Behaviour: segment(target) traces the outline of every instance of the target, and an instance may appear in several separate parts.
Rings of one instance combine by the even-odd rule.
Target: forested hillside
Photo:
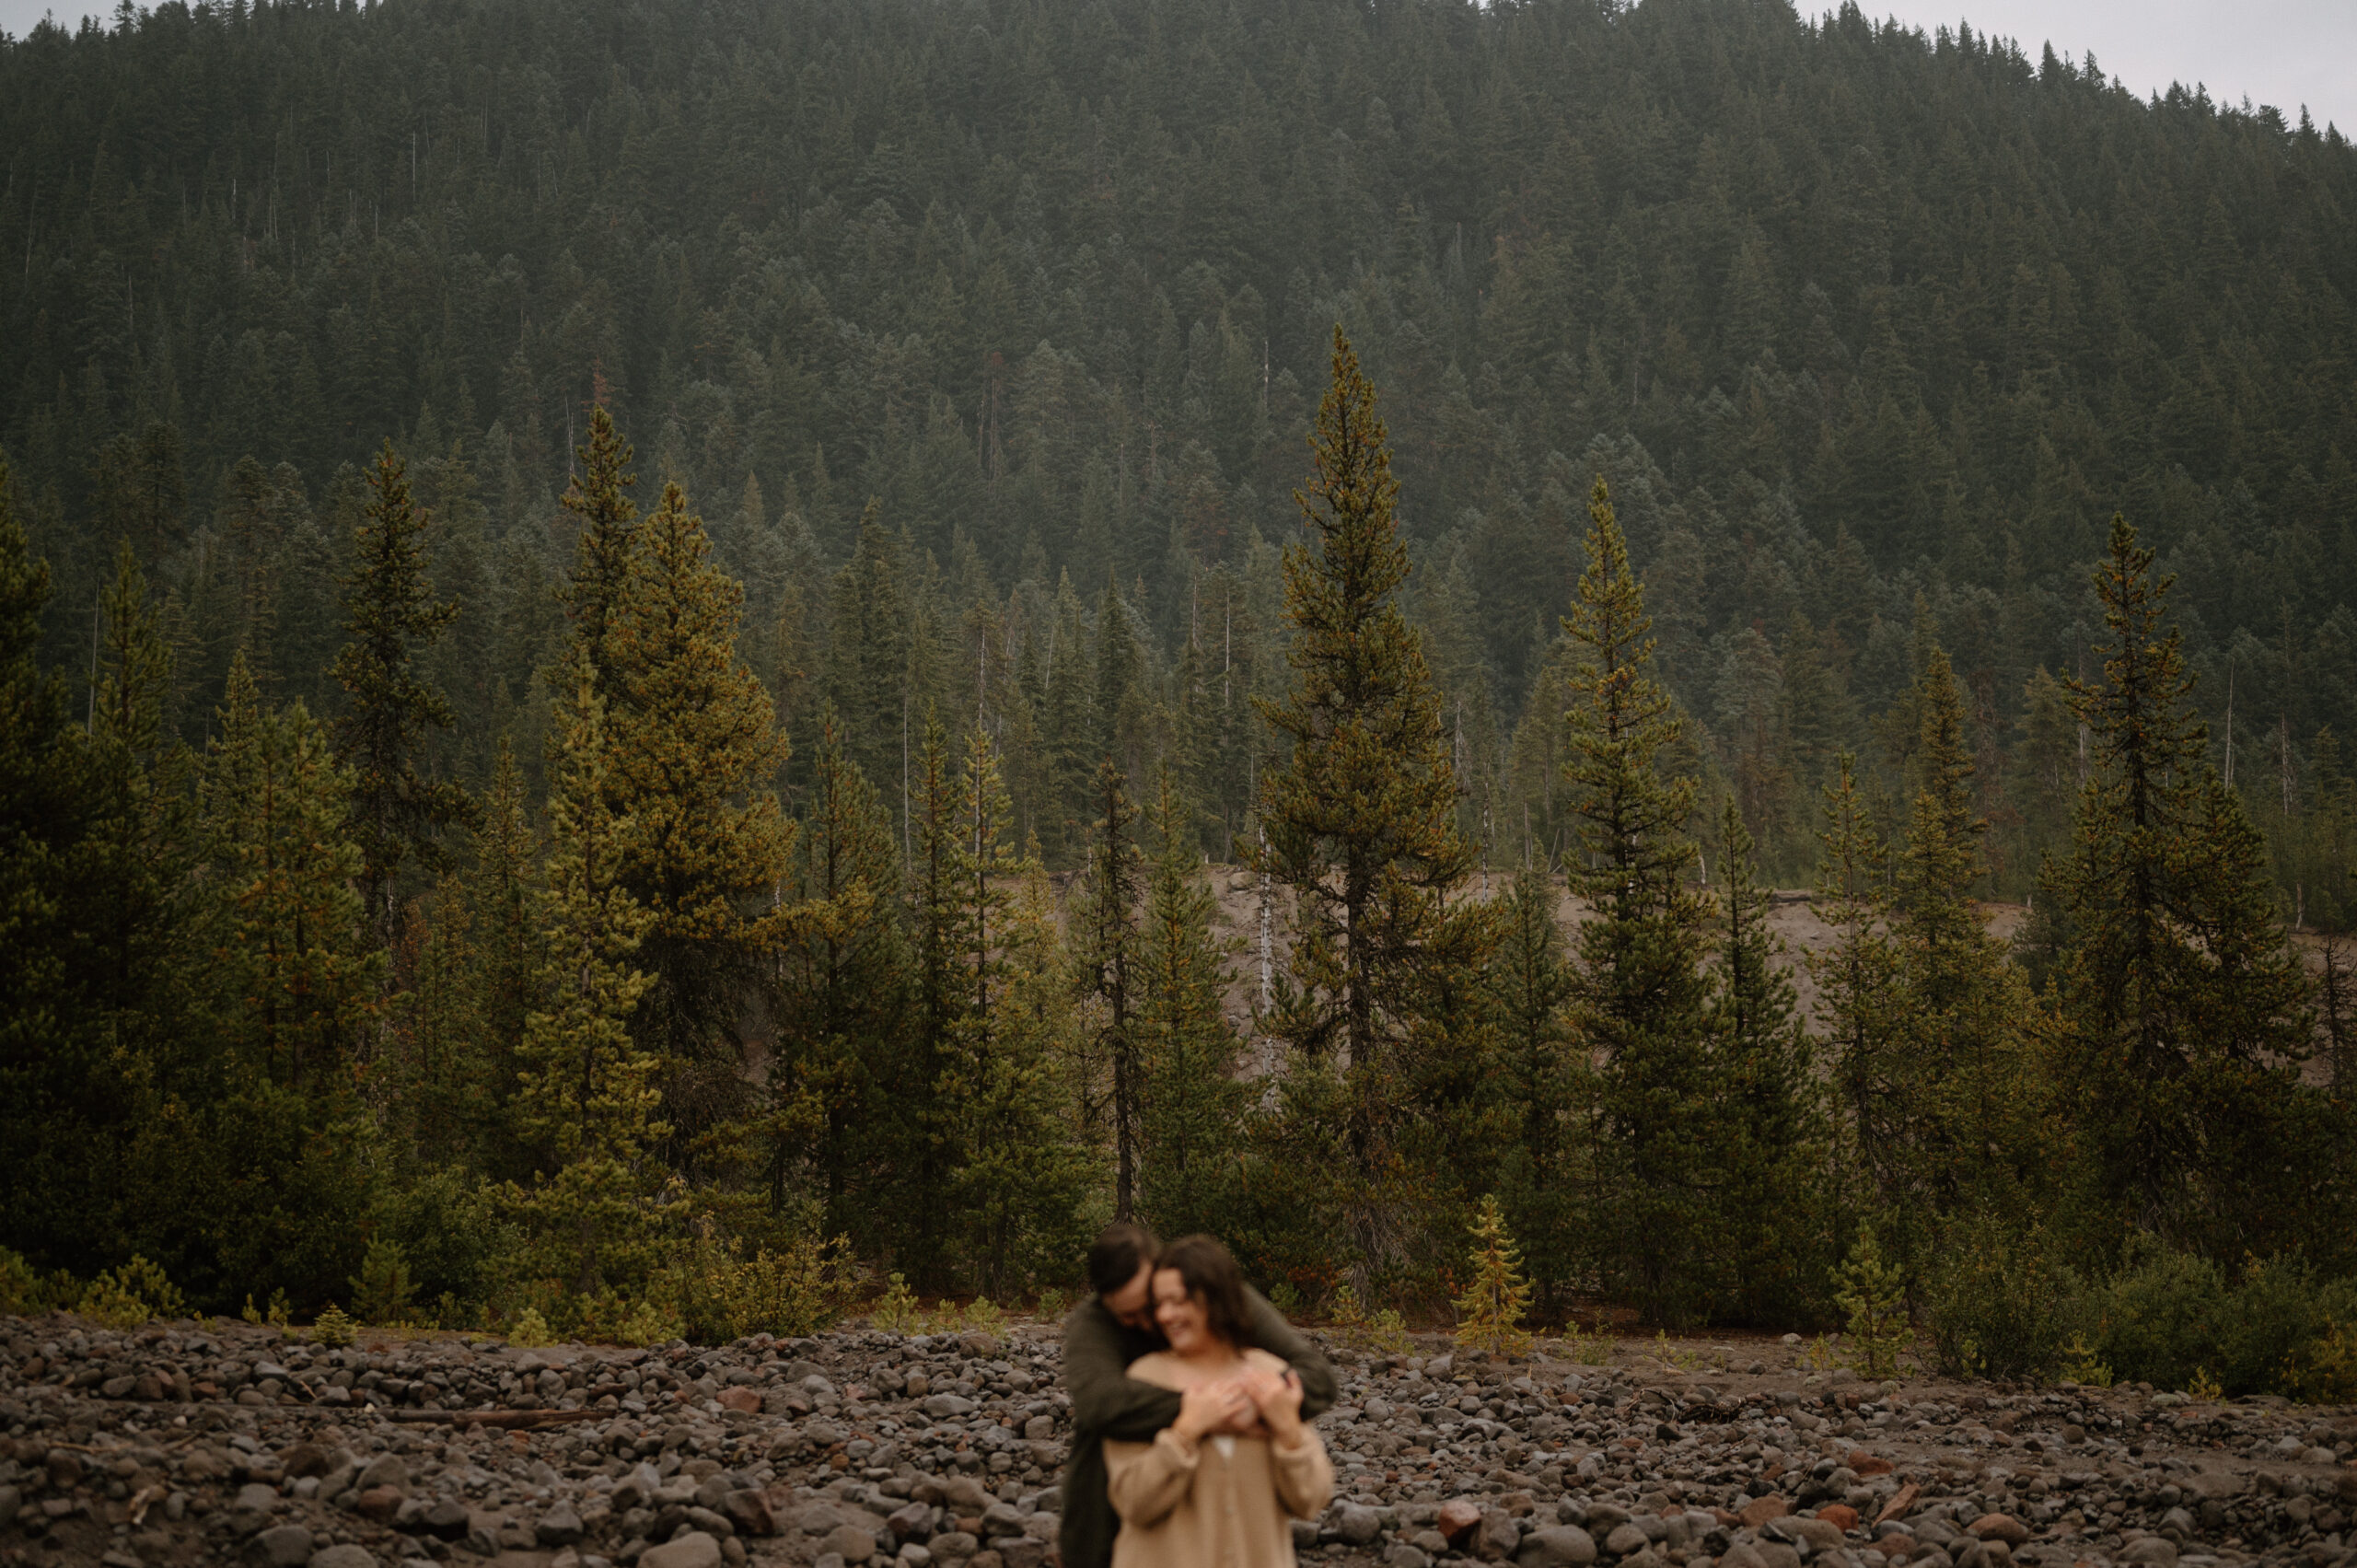
[[[2344,1269],[2349,999],[2338,946],[2319,991],[2285,940],[2356,921],[2357,466],[2357,150],[2302,115],[2127,96],[2087,62],[1762,4],[959,5],[391,0],[377,6],[176,6],[0,45],[0,442],[23,546],[10,565],[17,809],[25,945],[10,1021],[12,1247],[84,1272],[143,1249],[211,1300],[281,1284],[310,1305],[339,1295],[361,1237],[396,1237],[451,1311],[727,1318],[712,1292],[787,1288],[817,1236],[936,1288],[1032,1289],[1111,1206],[1224,1228],[1311,1298],[1342,1277],[1406,1305],[1446,1300],[1455,1226],[1482,1191],[1504,1191],[1554,1309],[1598,1292],[1662,1318],[1822,1316],[1864,1220],[1929,1288],[1944,1257],[2170,1255]],[[1260,865],[1292,931],[1256,1031],[1289,1064],[1269,1096],[1240,1088],[1199,864]],[[1759,882],[1808,885],[1848,922],[1828,1039],[1795,1026],[1756,916]],[[1968,900],[2036,898],[2014,955],[1982,938]],[[1598,912],[1569,947],[1548,914],[1562,877]]]

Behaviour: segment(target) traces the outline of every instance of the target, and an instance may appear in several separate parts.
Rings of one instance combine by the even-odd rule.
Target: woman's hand
[[[1297,1376],[1290,1368],[1281,1373],[1263,1369],[1248,1374],[1244,1385],[1262,1422],[1278,1446],[1292,1447],[1299,1442],[1304,1427],[1300,1413],[1304,1391]]]
[[[1183,1390],[1180,1412],[1172,1428],[1181,1437],[1192,1444],[1212,1432],[1228,1429],[1249,1419],[1255,1401],[1239,1380],[1229,1379],[1194,1385]]]

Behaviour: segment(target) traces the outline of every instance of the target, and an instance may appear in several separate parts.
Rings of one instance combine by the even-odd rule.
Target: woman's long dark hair
[[[1154,1269],[1177,1271],[1188,1295],[1203,1307],[1208,1332],[1233,1347],[1250,1343],[1246,1287],[1239,1269],[1224,1245],[1213,1237],[1198,1234],[1167,1244],[1155,1259]]]

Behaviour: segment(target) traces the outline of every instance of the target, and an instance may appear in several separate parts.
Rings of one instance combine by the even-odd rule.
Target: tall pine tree
[[[1611,1275],[1656,1321],[1683,1317],[1702,1307],[1722,1284],[1712,1265],[1715,1256],[1706,986],[1701,973],[1705,903],[1689,879],[1697,852],[1686,830],[1695,796],[1691,778],[1660,776],[1661,755],[1678,741],[1683,727],[1672,698],[1648,673],[1655,645],[1625,542],[1600,475],[1591,492],[1587,560],[1565,628],[1580,656],[1571,672],[1570,750],[1563,768],[1574,835],[1568,880],[1592,911],[1580,931],[1580,1020],[1601,1062],[1598,1186],[1591,1210]]]
[[[877,1191],[907,1084],[898,1081],[893,1058],[905,1026],[908,954],[904,933],[893,915],[900,869],[891,824],[871,784],[850,756],[842,719],[830,704],[820,713],[809,800],[795,861],[792,892],[811,912],[786,942],[781,966],[779,1064],[770,1090],[767,1172],[772,1206],[782,1209],[805,1167],[825,1207],[825,1234],[846,1234],[872,1245],[888,1235],[877,1213],[884,1196]]]
[[[1109,759],[1100,763],[1097,775],[1098,817],[1088,844],[1086,891],[1079,909],[1076,952],[1083,994],[1095,1000],[1089,1025],[1097,1040],[1090,1055],[1102,1063],[1108,1079],[1106,1101],[1114,1150],[1114,1214],[1123,1222],[1136,1214],[1138,1144],[1143,1068],[1136,1024],[1132,974],[1138,956],[1139,854],[1132,830],[1138,813],[1126,794],[1126,775]]]
[[[528,1153],[534,1174],[511,1191],[511,1204],[543,1274],[579,1296],[642,1286],[654,1266],[663,1213],[664,1171],[654,1151],[668,1130],[659,1118],[661,1058],[631,1036],[631,1015],[653,981],[634,965],[635,952],[653,921],[622,881],[624,847],[633,824],[612,813],[605,707],[590,672],[578,670],[559,711],[557,762],[549,806],[551,848],[542,899],[542,1003],[527,1017],[514,1109],[517,1137]]]
[[[353,772],[351,835],[363,852],[360,886],[364,908],[381,947],[394,947],[401,900],[397,881],[403,865],[414,864],[430,875],[447,868],[441,835],[471,820],[474,804],[457,783],[435,779],[421,747],[430,732],[450,729],[454,715],[447,696],[421,674],[421,660],[459,613],[456,604],[433,602],[424,539],[429,519],[413,504],[404,464],[388,440],[368,474],[370,496],[357,533],[355,568],[343,586],[346,639],[333,669],[349,698],[338,728],[339,750]]]
[[[1399,528],[1387,434],[1376,411],[1375,393],[1339,325],[1333,335],[1332,377],[1311,438],[1315,474],[1295,498],[1311,539],[1284,556],[1285,613],[1293,627],[1291,691],[1259,707],[1286,751],[1264,775],[1259,806],[1265,841],[1255,860],[1293,894],[1295,930],[1291,969],[1268,1025],[1306,1065],[1341,1074],[1341,1208],[1364,1267],[1382,1269],[1399,1258],[1408,1207],[1423,1197],[1400,1160],[1412,1066],[1404,1060],[1438,968],[1478,970],[1482,926],[1454,915],[1447,902],[1473,870],[1473,851],[1456,832],[1457,784],[1448,734],[1419,637],[1399,603],[1410,565]]]
[[[612,756],[605,785],[614,815],[630,824],[621,842],[621,877],[651,922],[633,959],[652,981],[632,1021],[633,1034],[665,1061],[668,1120],[684,1139],[704,1132],[747,1109],[737,1024],[750,987],[763,974],[792,917],[780,897],[794,842],[794,825],[783,817],[772,783],[787,754],[770,698],[737,651],[741,587],[711,564],[708,536],[678,485],[667,483],[656,507],[636,523],[620,597],[607,619],[608,743]],[[576,668],[591,656],[586,640],[575,648]]]
[[[1213,931],[1218,909],[1186,825],[1190,813],[1166,771],[1156,792],[1153,821],[1157,847],[1149,871],[1134,972],[1135,1033],[1141,1069],[1139,1209],[1165,1235],[1225,1229],[1248,1108],[1248,1088],[1237,1076],[1241,1042],[1221,1010],[1226,981],[1225,955]]]
[[[2047,869],[2048,896],[2061,903],[2068,935],[2053,983],[2061,1026],[2060,1071],[2078,1087],[2078,1134],[2091,1156],[2092,1197],[2115,1230],[2142,1228],[2218,1257],[2267,1252],[2313,1237],[2317,1200],[2345,1188],[2349,1147],[2293,1065],[2306,1055],[2308,990],[2266,890],[2260,846],[2237,797],[2209,769],[2178,630],[2164,622],[2168,580],[2124,518],[2115,516],[2095,582],[2107,633],[2100,680],[2072,682],[2073,704],[2088,735],[2091,768],[2077,807],[2070,858]]]

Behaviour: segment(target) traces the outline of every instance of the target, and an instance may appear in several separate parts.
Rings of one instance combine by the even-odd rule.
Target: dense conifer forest
[[[2248,1388],[2314,1393],[2357,1375],[2357,1013],[2344,940],[2357,900],[2357,149],[2302,112],[2123,93],[2096,62],[1745,0],[1203,4],[388,0],[368,8],[231,0],[0,41],[0,994],[1,1274],[24,1302],[138,1255],[213,1308],[394,1299],[409,1317],[637,1339],[784,1327],[907,1283],[1004,1301],[1072,1287],[1086,1234],[1115,1213],[1223,1234],[1289,1307],[1446,1316],[1469,1218],[1494,1195],[1550,1318],[1839,1325],[1851,1283],[1891,1260],[1939,1356],[2004,1374],[2160,1364],[2153,1318]],[[1807,889],[1829,946],[1783,953],[1765,917],[1777,889]],[[1245,868],[1271,935],[1238,944],[1207,864]],[[2267,1321],[2282,1344],[2232,1362],[2227,1322]],[[2028,906],[2011,941],[1989,934],[1990,901]]]

